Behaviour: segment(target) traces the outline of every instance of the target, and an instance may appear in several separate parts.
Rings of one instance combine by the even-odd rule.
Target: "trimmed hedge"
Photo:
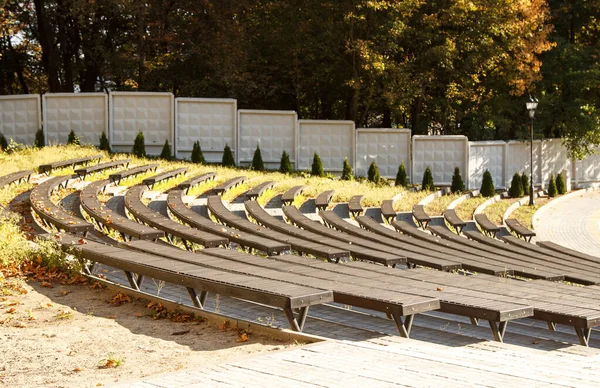
[[[483,175],[482,186],[481,184],[480,193],[483,197],[491,197],[495,195],[495,189],[493,181],[491,174],[488,170],[486,170]]]
[[[436,189],[435,188],[433,180],[432,173],[429,167],[426,167],[423,177],[422,181],[421,190],[424,191],[433,191]]]
[[[292,166],[290,161],[289,154],[284,150],[281,157],[280,163],[279,172],[286,174],[289,174],[293,172]]]
[[[510,197],[514,198],[518,198],[523,197],[524,193],[521,176],[517,173],[516,172],[513,176],[510,188],[509,189],[509,193]]]
[[[252,164],[251,166],[253,170],[258,171],[264,171],[265,169],[260,149],[258,144],[257,143],[257,147],[253,156]]]
[[[195,141],[193,145],[193,148],[191,156],[191,162],[196,163],[205,164],[205,160],[201,149],[200,143],[199,141]]]
[[[349,181],[353,179],[353,174],[352,167],[351,167],[347,158],[345,158],[343,164],[343,168],[342,173],[341,180],[345,180]]]
[[[144,134],[140,131],[135,138],[131,153],[135,156],[141,158],[146,156],[145,143]]]
[[[395,185],[396,186],[408,187],[408,182],[406,169],[404,163],[402,162],[399,166],[398,171],[396,176]]]
[[[368,172],[368,179],[369,181],[377,184],[380,182],[381,178],[378,167],[375,161],[373,161],[370,166]]]
[[[222,165],[226,167],[235,167],[235,161],[230,147],[226,144],[223,155],[222,160]]]
[[[324,177],[325,175],[323,168],[321,159],[320,158],[316,152],[314,154],[313,161],[311,169],[311,175],[314,176]]]
[[[455,167],[454,173],[452,177],[451,190],[452,193],[461,193],[465,191],[465,186],[462,178],[460,173],[459,166]]]

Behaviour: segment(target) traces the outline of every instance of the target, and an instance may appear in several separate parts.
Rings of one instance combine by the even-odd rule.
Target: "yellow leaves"
[[[53,284],[45,281],[44,280],[41,284],[42,287],[48,288],[52,288],[54,287]]]
[[[246,332],[245,330],[242,330],[238,331],[238,337],[237,342],[240,343],[247,342],[249,339],[250,332]]]
[[[229,329],[230,327],[230,322],[229,320],[225,320],[219,327],[221,331],[225,331]]]
[[[125,303],[129,303],[132,301],[130,297],[126,294],[118,293],[110,300],[109,304],[113,306],[120,306]]]
[[[11,307],[11,308],[5,311],[8,314],[14,314],[16,311],[17,310],[13,307]]]
[[[70,319],[73,318],[73,313],[67,310],[62,310],[64,311],[61,311],[54,317],[58,320]]]

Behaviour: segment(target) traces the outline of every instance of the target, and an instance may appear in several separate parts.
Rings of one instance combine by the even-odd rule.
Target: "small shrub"
[[[379,183],[381,179],[379,171],[375,161],[373,161],[370,166],[368,172],[368,180],[373,183],[377,184]]]
[[[521,176],[522,185],[523,187],[523,191],[524,195],[530,195],[530,180],[528,175],[524,172],[523,172]]]
[[[482,185],[480,190],[480,194],[484,197],[491,197],[495,195],[495,188],[493,183],[493,179],[490,172],[486,170],[483,175]]]
[[[514,198],[518,198],[523,197],[524,193],[521,176],[517,173],[516,172],[513,176],[510,188],[509,189],[509,193],[510,197]]]
[[[172,160],[173,158],[171,151],[170,144],[169,146],[168,138],[165,142],[160,155],[160,158],[164,160]]]
[[[289,156],[289,154],[284,150],[282,154],[280,163],[279,172],[286,174],[292,173],[293,171]]]
[[[144,134],[140,131],[137,135],[134,141],[134,144],[132,148],[132,154],[137,157],[142,158],[146,156],[145,143]]]
[[[258,171],[264,171],[265,169],[260,149],[258,143],[254,154],[251,166],[253,170]]]
[[[74,145],[81,145],[80,142],[79,136],[72,130],[71,130],[68,136],[67,143],[67,144]]]
[[[235,167],[235,162],[233,154],[230,147],[226,144],[223,155],[222,160],[222,165],[225,167]]]
[[[320,158],[316,152],[314,154],[312,166],[311,171],[311,175],[314,176],[324,177],[325,175],[323,168],[321,159]]]
[[[426,191],[431,191],[435,190],[435,188],[433,180],[432,173],[429,167],[426,167],[423,177],[422,183],[421,190]]]
[[[41,148],[45,146],[45,140],[44,133],[42,128],[40,128],[36,133],[34,144],[34,147],[39,148]]]
[[[6,151],[8,147],[8,142],[6,138],[3,134],[0,134],[0,151]]]
[[[550,197],[554,197],[558,194],[557,187],[554,176],[554,174],[551,174],[550,177],[548,189],[548,196]]]
[[[396,176],[395,185],[396,186],[408,187],[408,182],[406,169],[404,164],[403,161],[400,165]]]
[[[562,195],[566,193],[566,186],[565,182],[561,173],[558,173],[556,177],[556,183],[557,191],[559,195]]]
[[[106,151],[110,153],[111,151],[110,145],[107,137],[105,133],[102,133],[101,137],[100,138],[100,142],[99,149],[102,150]]]
[[[452,177],[451,189],[452,193],[460,193],[465,191],[465,186],[462,178],[460,172],[459,167],[455,167],[454,173]]]
[[[343,168],[342,173],[341,180],[345,180],[349,181],[353,179],[353,173],[351,165],[349,163],[347,158],[345,158],[343,164]]]
[[[193,145],[193,148],[191,156],[191,160],[194,164],[195,163],[205,164],[206,162],[203,155],[199,141],[195,141]]]

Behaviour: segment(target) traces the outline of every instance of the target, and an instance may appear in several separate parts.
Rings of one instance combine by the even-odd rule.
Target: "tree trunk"
[[[18,58],[17,54],[12,45],[10,36],[8,36],[7,43],[12,56],[13,56],[15,65],[14,69],[19,81],[23,94],[29,94],[29,90],[24,76],[23,71],[22,61],[17,59]]]
[[[58,62],[58,56],[54,44],[54,32],[49,23],[44,5],[44,0],[34,0],[34,3],[36,12],[38,29],[37,33],[41,48],[42,48],[42,63],[48,79],[49,92],[59,92],[61,88],[59,77]]]

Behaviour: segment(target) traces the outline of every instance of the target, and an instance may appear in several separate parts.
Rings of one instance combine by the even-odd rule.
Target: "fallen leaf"
[[[82,238],[78,240],[78,243],[81,244],[87,244],[87,241],[84,239]]]
[[[15,308],[11,308],[7,310],[6,313],[11,314],[15,312],[16,310]]]
[[[46,282],[45,281],[41,283],[41,285],[42,287],[53,288],[53,287],[52,283]]]
[[[248,336],[245,332],[242,332],[239,336],[239,337],[237,341],[239,343],[248,341],[249,337]]]
[[[61,295],[65,296],[69,294],[71,292],[68,290],[62,290],[60,291]]]
[[[439,288],[435,289],[438,291],[442,291],[442,288],[437,287]]]
[[[106,318],[112,319],[116,319],[118,317],[114,315],[110,315]]]
[[[81,368],[77,367],[73,369],[73,372],[80,372],[83,370]]]
[[[135,316],[138,317],[142,317],[142,314],[140,313],[136,313]]]

